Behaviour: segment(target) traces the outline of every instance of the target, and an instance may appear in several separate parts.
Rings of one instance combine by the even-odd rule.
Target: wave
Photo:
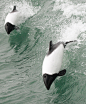
[[[73,103],[76,104],[80,103],[83,104],[85,100],[85,82],[86,72],[85,70],[86,66],[85,62],[86,55],[86,51],[85,47],[86,43],[86,23],[85,18],[86,12],[85,14],[86,8],[85,3],[78,2],[78,0],[74,0],[78,3],[76,3],[71,0],[50,0],[52,1],[46,0],[43,1],[39,0],[22,0],[24,1],[19,0],[15,1],[11,0],[6,1],[4,0],[4,3],[2,0],[0,4],[1,7],[0,12],[2,16],[0,19],[0,37],[1,35],[0,42],[0,81],[1,87],[0,94],[0,103],[8,103],[6,104],[13,103],[19,103],[23,104],[24,103],[29,104],[27,103],[43,104],[47,103],[54,104],[60,103],[71,104]],[[67,71],[66,75],[63,77],[57,78],[53,84],[52,85],[50,91],[47,91],[44,85],[42,78],[41,72],[43,59],[47,52],[49,47],[49,41],[52,40],[54,44],[55,43],[59,41],[64,41],[77,40],[77,42],[72,43],[68,45],[65,49],[64,54],[62,68],[60,69],[66,69]],[[15,29],[8,37],[4,29],[4,21],[7,14],[7,13],[11,11],[14,5],[16,5],[18,10],[20,10],[21,19],[19,27],[20,27],[20,30],[16,31]]]

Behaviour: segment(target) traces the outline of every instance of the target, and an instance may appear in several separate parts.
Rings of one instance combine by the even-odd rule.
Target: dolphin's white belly
[[[61,44],[57,47],[58,48],[54,50],[50,55],[46,56],[45,56],[42,67],[42,75],[46,73],[46,74],[50,74],[51,75],[55,73],[58,73],[60,70],[62,62],[63,57],[63,53],[64,49],[63,44]]]
[[[6,18],[5,20],[5,24],[8,22],[14,25],[17,25],[18,19],[19,21],[19,15],[18,17],[19,13],[20,12],[12,12],[14,13],[9,13]]]

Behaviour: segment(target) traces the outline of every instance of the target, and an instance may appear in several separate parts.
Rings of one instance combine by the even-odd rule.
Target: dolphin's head
[[[10,24],[12,23],[7,22],[5,25],[5,29],[8,35],[9,34],[10,34],[11,31],[15,29],[15,25]]]
[[[43,74],[43,80],[46,87],[48,91],[49,90],[51,85],[56,78],[57,76],[57,74],[50,75],[46,74]]]
[[[57,76],[61,76],[65,75],[66,71],[66,69],[62,69],[64,70],[59,71],[59,73],[57,73],[50,75],[45,73],[44,75],[43,73],[43,80],[45,85],[47,89],[48,90],[49,90],[51,85],[56,78]]]

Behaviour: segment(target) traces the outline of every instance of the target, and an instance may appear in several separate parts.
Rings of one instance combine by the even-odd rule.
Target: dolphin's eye
[[[7,25],[8,26],[9,26],[8,22]]]
[[[46,78],[46,75],[44,75],[44,78]]]

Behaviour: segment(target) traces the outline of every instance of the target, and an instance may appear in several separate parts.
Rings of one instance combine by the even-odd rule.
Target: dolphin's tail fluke
[[[77,42],[77,40],[73,40],[75,41],[68,41],[64,43],[64,48],[65,48],[67,44],[73,42]]]

